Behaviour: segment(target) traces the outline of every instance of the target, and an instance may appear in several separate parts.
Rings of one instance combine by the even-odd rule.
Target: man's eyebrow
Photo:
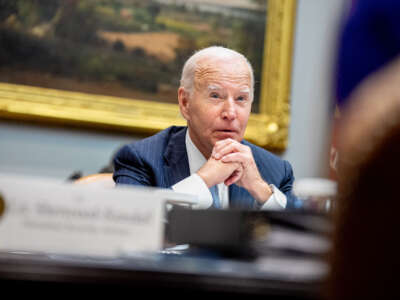
[[[222,89],[222,87],[218,85],[214,84],[211,84],[207,86],[207,89],[210,90],[217,90]]]
[[[220,86],[215,84],[211,84],[207,86],[207,89],[209,90],[213,90],[224,89]],[[243,88],[239,90],[239,92],[244,93],[250,93],[250,88],[247,87],[243,87]]]
[[[239,91],[242,93],[250,93],[250,88],[246,87],[243,88]]]

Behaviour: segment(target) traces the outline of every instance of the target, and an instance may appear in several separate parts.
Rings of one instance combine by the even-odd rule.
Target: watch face
[[[275,191],[275,186],[273,184],[269,184],[270,190],[271,188],[271,190],[272,195]]]

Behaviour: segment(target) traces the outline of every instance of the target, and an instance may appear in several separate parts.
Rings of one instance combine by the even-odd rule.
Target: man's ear
[[[187,121],[190,119],[189,108],[190,104],[189,97],[189,92],[184,89],[186,88],[182,87],[179,87],[178,92],[178,99],[180,111],[182,115]]]

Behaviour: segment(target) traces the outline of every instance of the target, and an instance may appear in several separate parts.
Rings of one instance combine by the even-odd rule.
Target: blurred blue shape
[[[364,78],[384,66],[397,56],[400,51],[400,1],[396,0],[359,0],[353,2],[353,6],[350,14],[345,22],[340,35],[336,75],[336,97],[338,106],[342,107],[351,93]]]

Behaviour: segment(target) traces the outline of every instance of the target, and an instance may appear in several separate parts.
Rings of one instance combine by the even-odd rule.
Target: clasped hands
[[[271,195],[272,191],[268,183],[263,180],[259,172],[253,157],[250,147],[247,146],[240,143],[235,140],[228,138],[215,143],[210,157],[206,163],[199,169],[197,173],[204,181],[208,187],[210,187],[223,182],[228,186],[234,183],[246,189],[258,202],[262,203],[266,202]]]

